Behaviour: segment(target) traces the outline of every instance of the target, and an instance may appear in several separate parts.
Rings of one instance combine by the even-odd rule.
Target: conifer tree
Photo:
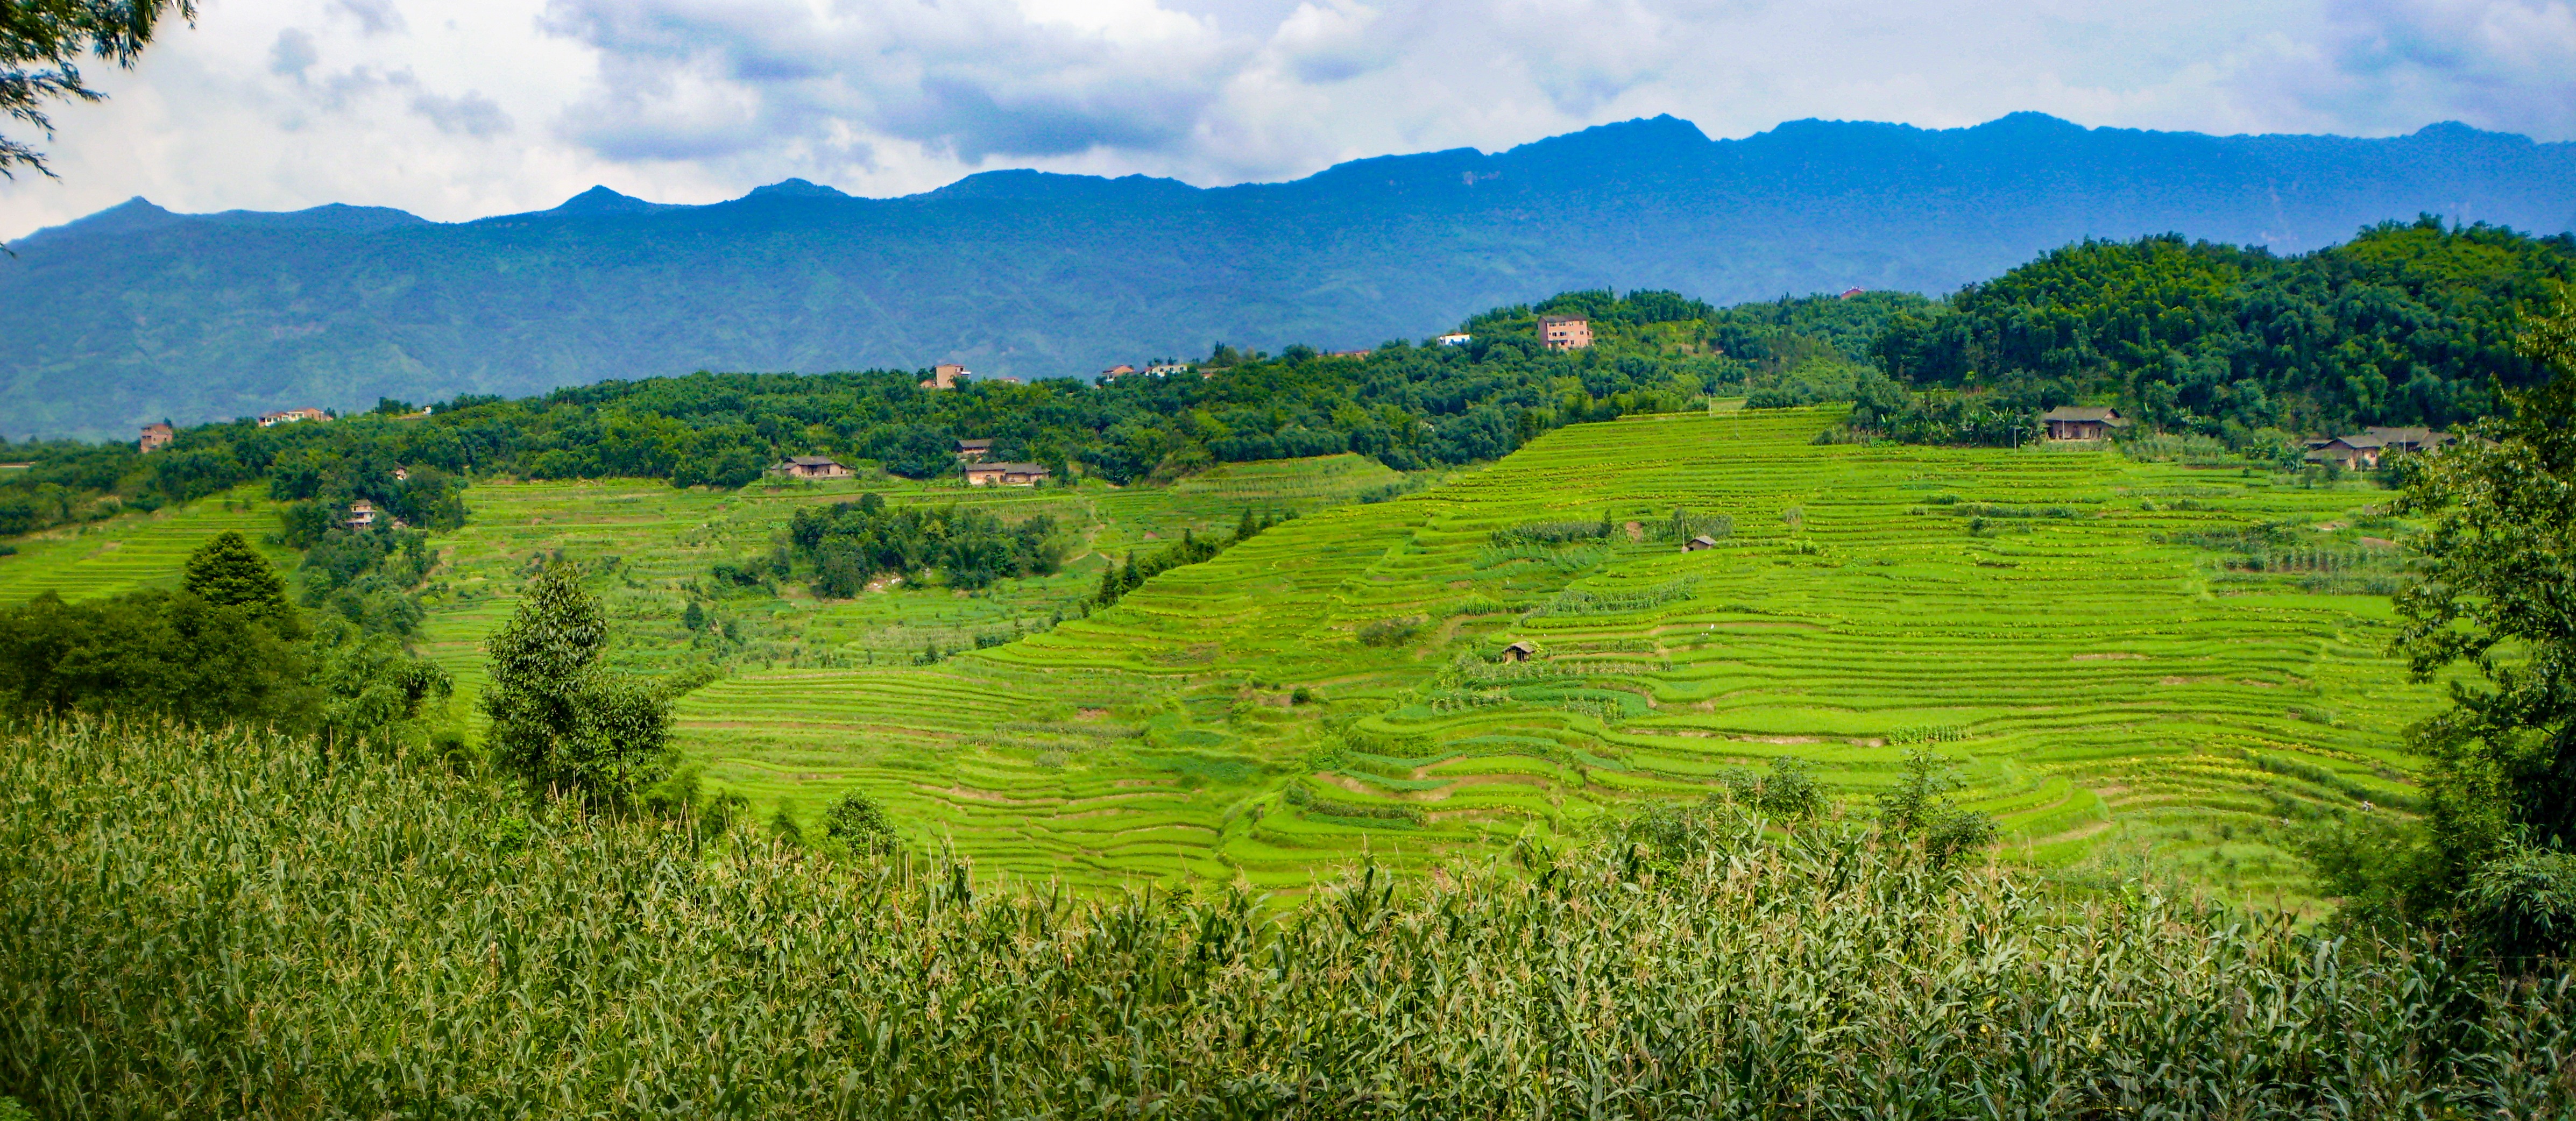
[[[265,558],[258,554],[238,532],[226,531],[193,552],[186,564],[183,588],[213,606],[245,608],[249,614],[268,621],[273,629],[286,638],[301,635],[300,618],[287,596],[285,582]]]

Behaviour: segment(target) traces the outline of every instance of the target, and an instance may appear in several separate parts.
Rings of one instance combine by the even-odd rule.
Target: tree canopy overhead
[[[88,85],[77,64],[85,57],[94,57],[120,67],[130,67],[168,15],[194,22],[194,0],[0,0],[0,112],[50,138],[54,129],[44,107],[49,101],[99,101],[105,96]],[[14,178],[15,169],[26,168],[50,176],[43,153],[28,143],[0,136],[0,177]]]

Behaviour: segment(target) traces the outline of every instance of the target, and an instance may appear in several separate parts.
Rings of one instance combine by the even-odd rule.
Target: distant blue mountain
[[[871,200],[793,179],[717,205],[669,207],[595,187],[551,210],[444,225],[385,208],[329,206],[288,213],[174,214],[139,199],[22,239],[0,263],[0,433],[123,435],[145,420],[199,421],[294,405],[366,406],[382,396],[419,400],[713,369],[816,371],[962,361],[982,374],[1074,375],[1146,356],[1202,353],[1214,341],[1271,349],[1296,341],[1332,350],[1439,332],[1477,311],[1580,287],[1669,288],[1721,303],[1854,287],[1942,293],[2074,240],[2165,232],[2300,252],[2344,239],[2365,224],[2431,213],[2547,234],[2576,228],[2576,146],[2441,124],[2401,137],[2235,136],[2088,128],[2026,112],[1964,130],[1802,120],[1738,141],[1714,141],[1672,116],[1602,126],[1489,155],[1466,149],[1353,161],[1294,182],[1202,189],[1169,180],[990,171],[917,196]]]

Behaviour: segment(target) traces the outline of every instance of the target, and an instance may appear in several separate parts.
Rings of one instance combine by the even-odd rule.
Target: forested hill
[[[2501,410],[2501,390],[2533,386],[2548,374],[2517,349],[2517,337],[2576,280],[2576,236],[2533,238],[2490,227],[2449,228],[2426,219],[2378,226],[2341,245],[2295,256],[2166,236],[2071,245],[1930,305],[1893,315],[1871,348],[1874,364],[1897,381],[1918,388],[1967,391],[1948,399],[2023,419],[2048,406],[2080,402],[2115,404],[2149,428],[2217,435],[2233,446],[2374,424],[2448,426]]]
[[[1061,481],[1082,473],[1118,483],[1172,479],[1217,463],[1356,452],[1403,470],[1497,458],[1560,424],[1693,407],[1710,392],[1756,392],[1794,401],[1851,396],[1867,348],[1892,316],[1929,310],[1923,298],[1899,293],[1786,300],[1720,309],[1667,292],[1612,293],[1595,289],[1480,314],[1466,345],[1390,344],[1356,357],[1292,346],[1275,356],[1222,346],[1193,369],[1167,376],[1128,376],[1102,386],[1065,378],[1018,385],[974,378],[953,389],[924,389],[902,370],[813,375],[714,373],[593,384],[517,400],[461,395],[423,414],[399,401],[338,421],[260,426],[246,419],[182,428],[168,449],[141,455],[133,442],[0,442],[0,461],[27,461],[30,467],[0,474],[0,536],[192,499],[265,477],[272,496],[298,504],[290,521],[309,537],[361,498],[416,523],[438,521],[454,475],[556,478],[655,477],[679,486],[742,486],[784,455],[825,454],[917,479],[955,474],[958,438],[991,438],[994,459],[1045,463]],[[1537,338],[1539,312],[1581,313],[1591,317],[1596,343],[1586,350],[1551,352]]]
[[[467,393],[516,395],[599,381],[711,369],[825,371],[962,361],[985,375],[1068,375],[1157,354],[1197,353],[1215,339],[1271,350],[1300,342],[1331,351],[1442,331],[1479,309],[1595,286],[1666,288],[1721,302],[1857,287],[1943,293],[2075,240],[2166,232],[2287,251],[2318,248],[2373,222],[2426,212],[2550,233],[2576,225],[2576,148],[2443,124],[2400,138],[2230,137],[2083,128],[2033,113],[1958,130],[1807,120],[1738,141],[1714,141],[1671,117],[1605,126],[1491,155],[1465,150],[1355,161],[1296,182],[1201,189],[1165,180],[993,172],[907,199],[862,199],[792,180],[719,205],[670,208],[595,189],[549,211],[444,225],[385,209],[341,206],[284,214],[174,215],[139,200],[21,240],[0,264],[0,432],[124,436],[151,419],[190,423],[300,405],[360,408],[382,395],[423,401]]]

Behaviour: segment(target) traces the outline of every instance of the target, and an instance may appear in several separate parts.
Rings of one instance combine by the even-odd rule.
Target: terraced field
[[[276,507],[264,498],[264,488],[248,487],[228,494],[209,497],[181,508],[126,514],[102,522],[62,528],[11,540],[15,555],[0,556],[0,603],[19,603],[50,591],[72,600],[117,594],[146,587],[177,587],[187,555],[222,531],[238,531],[256,545],[279,528]],[[276,561],[291,563],[292,551],[261,546]]]
[[[2243,896],[2296,898],[2300,881],[2281,847],[2296,819],[2324,811],[2387,812],[2414,804],[2394,734],[2439,701],[2379,653],[2391,628],[2384,596],[2333,593],[2334,581],[2230,570],[2222,553],[2176,539],[2265,522],[2296,523],[2319,555],[2373,557],[2396,527],[2351,524],[2384,495],[2356,484],[2314,490],[2282,477],[2131,462],[2107,453],[1813,445],[1829,414],[1802,411],[1643,418],[1562,429],[1488,470],[1388,503],[1335,507],[1270,532],[1205,564],[1167,573],[1110,610],[931,668],[806,668],[741,674],[683,700],[685,740],[719,781],[805,814],[852,784],[880,793],[924,840],[943,836],[993,869],[1087,880],[1194,874],[1286,887],[1364,850],[1396,864],[1578,828],[1584,819],[1640,798],[1701,796],[1726,772],[1788,754],[1811,761],[1856,811],[1891,782],[1907,749],[1929,747],[1961,760],[1976,803],[2004,820],[2014,856],[2081,876],[2181,870]],[[1607,544],[1496,549],[1497,528],[1606,515],[1620,527]],[[1733,518],[1734,533],[1706,552],[1631,538],[1681,507]],[[1419,634],[1397,647],[1360,644],[1362,627],[1418,618]],[[1527,664],[1493,660],[1514,639],[1538,646]]]
[[[616,627],[613,665],[638,672],[666,672],[703,662],[762,671],[914,664],[929,647],[953,653],[1054,625],[1095,589],[1102,565],[1190,532],[1230,529],[1243,511],[1290,512],[1341,504],[1402,478],[1372,460],[1348,456],[1230,465],[1167,488],[974,488],[891,479],[757,484],[738,492],[678,491],[654,480],[482,483],[468,494],[473,513],[466,528],[440,540],[444,564],[426,597],[423,649],[458,677],[462,691],[457,713],[469,718],[484,674],[481,643],[514,610],[518,586],[540,560],[559,555],[588,567]],[[886,588],[848,601],[816,601],[793,584],[778,590],[722,586],[709,575],[717,562],[746,561],[770,555],[796,506],[854,500],[863,492],[876,492],[895,504],[974,504],[1011,520],[1048,514],[1064,525],[1076,546],[1064,571],[1050,578],[1010,581],[971,594],[942,588]],[[692,598],[710,606],[715,623],[694,633],[680,623]]]
[[[714,662],[731,675],[682,699],[682,742],[717,783],[805,818],[854,785],[882,795],[918,841],[951,843],[990,870],[1098,884],[1143,877],[1237,877],[1292,891],[1316,870],[1363,854],[1398,867],[1580,829],[1589,817],[1647,798],[1695,797],[1780,755],[1810,760],[1850,813],[1890,783],[1906,751],[1931,748],[1960,760],[1974,800],[2007,824],[2011,855],[2081,879],[2177,873],[2248,899],[2302,901],[2288,835],[2315,813],[2401,812],[2415,804],[2396,732],[2440,701],[2380,653],[2392,627],[2384,594],[2362,594],[2401,528],[2369,513],[2384,491],[2050,449],[2011,452],[1812,444],[1831,414],[1797,410],[1640,418],[1561,429],[1496,465],[1387,502],[1356,502],[1401,480],[1358,457],[1233,465],[1171,487],[978,490],[893,482],[765,485],[727,494],[636,482],[478,484],[469,527],[444,538],[423,645],[466,685],[454,714],[470,723],[484,637],[505,618],[532,563],[558,554],[588,566],[617,623],[616,666],[649,673]],[[714,584],[714,563],[766,556],[795,505],[848,499],[865,489],[899,502],[968,502],[1058,518],[1081,545],[1063,574],[974,592],[898,587],[842,601]],[[275,510],[249,492],[17,542],[0,564],[0,603],[56,589],[73,598],[174,582],[186,552],[222,529],[270,532]],[[1205,564],[1171,571],[1096,615],[1079,610],[1105,563],[1189,531],[1222,532],[1247,508],[1303,515]],[[2260,523],[2284,525],[2315,556],[2254,573],[2213,544]],[[1718,548],[1686,554],[1641,533],[1681,508],[1734,521]],[[1608,516],[1609,540],[1497,548],[1496,529]],[[691,598],[713,605],[715,624],[693,633],[678,622]],[[1513,639],[1536,644],[1531,662],[1496,660]],[[1359,634],[1409,629],[1402,642],[1365,646]]]

